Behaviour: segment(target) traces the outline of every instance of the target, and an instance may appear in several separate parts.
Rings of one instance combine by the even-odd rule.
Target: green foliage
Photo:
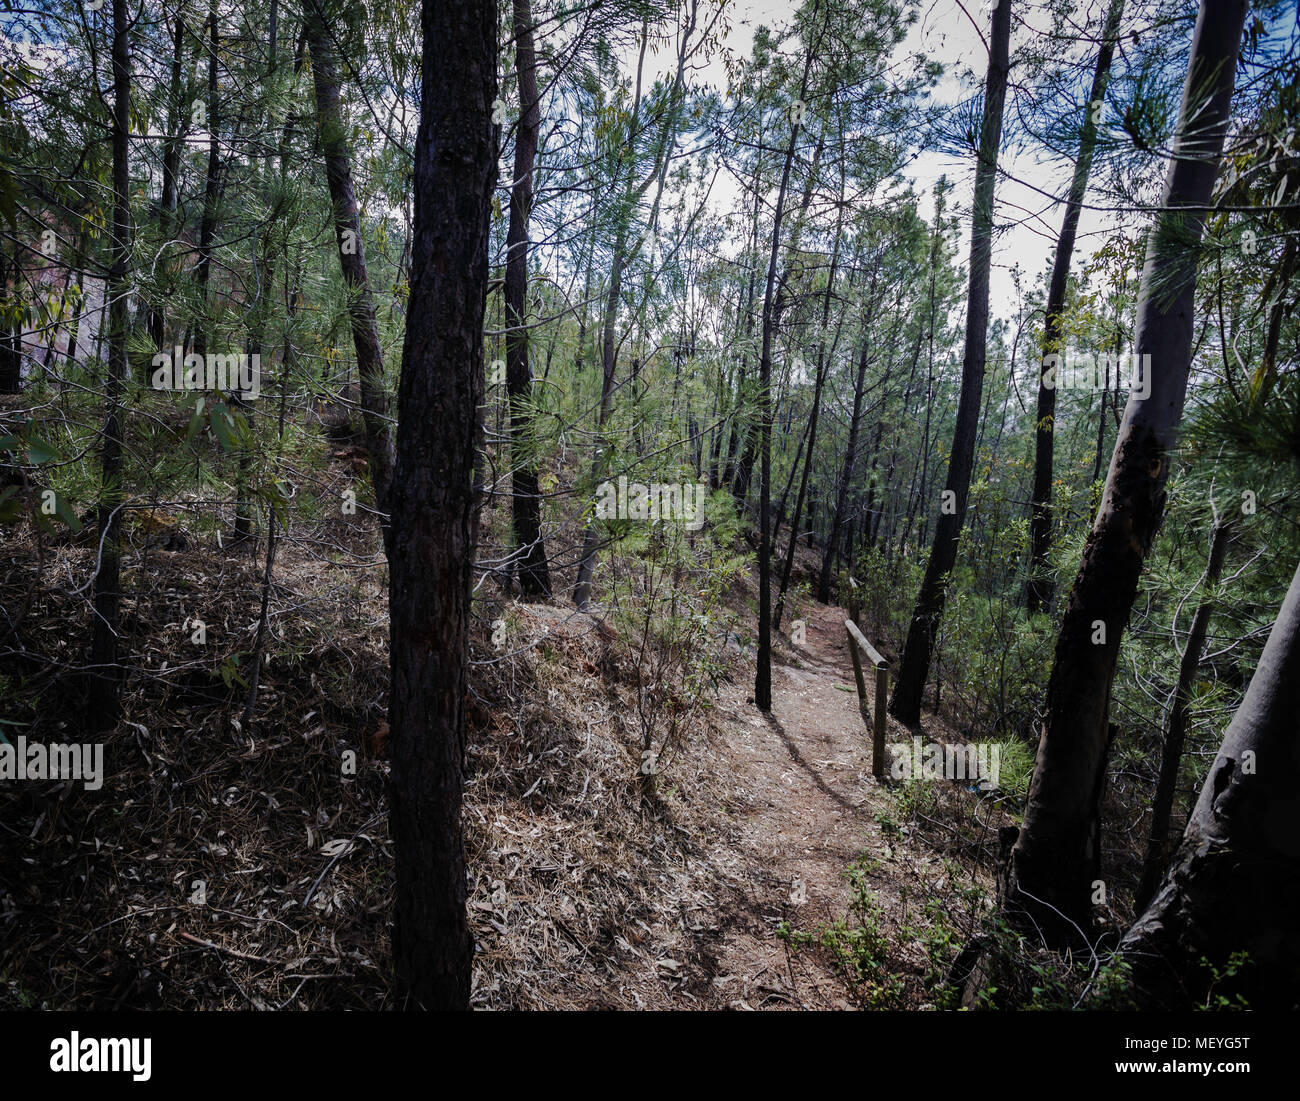
[[[218,667],[217,672],[226,688],[231,690],[237,685],[242,688],[247,688],[248,684],[239,671],[240,658],[241,654],[229,654]]]
[[[989,917],[982,930],[981,973],[986,977],[982,986],[974,992],[974,1009],[1059,1011],[1083,1008],[1118,1010],[1135,1009],[1131,964],[1113,952],[1059,954],[1047,951],[1001,916]]]
[[[33,468],[26,479],[28,499],[24,499],[23,486],[13,485],[0,487],[0,523],[13,524],[31,515],[47,534],[53,530],[52,518],[57,518],[75,534],[81,530],[82,525],[63,485],[76,480],[74,474],[65,474],[60,461],[64,457],[60,445],[50,441],[40,433],[52,429],[61,436],[67,436],[66,432],[54,425],[43,427],[31,419],[23,419],[7,427],[0,422],[0,455],[9,456],[0,462]]]
[[[1217,966],[1205,957],[1200,958],[1199,965],[1209,976],[1204,1002],[1196,1008],[1207,1011],[1248,1011],[1251,1005],[1240,992],[1233,991],[1234,981],[1240,978],[1254,964],[1247,950],[1238,950],[1232,952],[1222,966]]]
[[[609,589],[620,667],[636,687],[641,775],[649,778],[661,772],[683,735],[717,689],[729,665],[723,642],[734,628],[735,617],[723,601],[747,566],[746,560],[716,538],[730,530],[720,496],[716,493],[705,508],[717,501],[724,521],[693,534],[675,519],[655,522],[612,521],[624,527],[619,551],[630,565],[626,572],[619,568],[622,558],[615,558]]]
[[[1006,801],[1015,807],[1023,807],[1027,799],[1035,764],[1036,750],[1034,742],[1010,738],[996,742],[999,752],[999,770],[998,785],[995,796]]]
[[[858,860],[843,873],[851,886],[852,894],[847,915],[813,932],[797,931],[784,922],[777,933],[795,949],[817,949],[827,954],[832,964],[869,1008],[898,1008],[904,987],[902,977],[888,973],[889,940],[883,928],[883,914],[869,886],[870,864]]]

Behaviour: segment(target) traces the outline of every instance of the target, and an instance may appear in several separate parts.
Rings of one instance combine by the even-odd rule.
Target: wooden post
[[[888,663],[864,636],[856,624],[851,619],[845,621],[859,698],[859,708],[865,723],[868,719],[865,682],[859,648],[875,668],[876,675],[874,713],[869,724],[872,730],[872,773],[878,780],[884,776],[884,750],[887,725],[886,712],[889,676]]]
[[[887,663],[881,663],[876,668],[875,707],[873,730],[872,770],[875,778],[883,778],[885,769],[884,754],[886,727],[886,714],[889,680],[889,672]]]
[[[859,586],[851,574],[849,577],[850,593],[850,604],[849,608],[850,618],[860,629],[860,619]]]
[[[854,670],[859,702],[859,709],[865,721],[867,712],[865,680],[860,656],[854,635],[854,624],[850,621],[846,621],[848,644]]]

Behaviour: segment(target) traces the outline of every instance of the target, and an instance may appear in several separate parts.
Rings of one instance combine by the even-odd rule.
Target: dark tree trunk
[[[496,93],[496,4],[479,0],[423,0],[422,112],[414,160],[415,215],[410,300],[398,397],[396,463],[391,493],[390,622],[391,831],[396,849],[395,963],[398,985],[406,1005],[428,1009],[466,1008],[470,990],[472,943],[466,916],[466,883],[461,820],[469,625],[476,512],[472,465],[480,442],[484,383],[483,326],[487,289],[490,216],[497,166],[492,106]]]
[[[202,314],[195,332],[194,345],[196,354],[203,355],[210,351],[211,319],[212,313],[209,300],[210,270],[220,188],[219,103],[218,68],[219,46],[219,27],[216,3],[211,2],[207,22],[209,38],[208,46],[207,106],[208,156],[205,178],[204,201],[200,224],[196,277],[199,289]]]
[[[80,339],[80,329],[82,313],[82,308],[74,310],[69,330],[67,352],[68,363],[75,363]],[[80,302],[84,301],[83,295],[84,289],[84,267],[79,267],[76,282],[77,293],[76,301]]]
[[[1273,277],[1274,295],[1269,311],[1269,320],[1260,368],[1251,383],[1251,399],[1254,408],[1262,408],[1271,394],[1277,378],[1277,354],[1283,321],[1290,311],[1287,304],[1293,301],[1288,294],[1290,282],[1295,270],[1297,258],[1297,242],[1295,236],[1287,236],[1280,264]]]
[[[616,337],[616,322],[628,241],[629,222],[638,194],[629,175],[621,203],[611,263],[610,282],[605,295],[602,325],[602,373],[600,406],[598,411],[597,440],[593,453],[590,475],[593,486],[609,456],[611,441],[605,438],[605,428],[612,410],[613,384],[617,363],[618,343]],[[594,520],[588,520],[584,530],[582,550],[572,597],[577,608],[585,608],[589,603],[596,562],[599,534]],[[629,138],[633,140],[640,116],[640,83],[648,37],[648,25],[643,24],[641,46],[637,71],[637,91],[632,108]]]
[[[1020,836],[1013,849],[1006,906],[1011,914],[1024,913],[1050,938],[1068,942],[1090,926],[1092,886],[1100,870],[1098,815],[1108,742],[1110,692],[1121,640],[1137,589],[1139,576],[1163,515],[1166,479],[1185,400],[1192,349],[1196,271],[1205,214],[1220,163],[1246,9],[1245,0],[1208,0],[1202,5],[1194,34],[1177,135],[1157,223],[1150,238],[1139,294],[1135,353],[1153,357],[1149,397],[1131,391],[1118,436],[1101,505],[1088,538],[1058,636],[1032,783]]]
[[[340,83],[322,0],[309,0],[305,14],[308,43],[311,55],[319,128],[330,195],[333,206],[336,240],[344,282],[348,292],[350,326],[357,359],[361,408],[373,485],[386,551],[391,547],[388,497],[394,462],[394,449],[389,423],[383,361],[372,295],[370,290],[360,216],[354,189],[345,126],[340,106]]]
[[[785,598],[791,579],[802,514],[815,447],[821,399],[825,378],[829,371],[829,358],[823,345],[819,346],[812,408],[808,431],[808,450],[804,461],[793,515],[791,519],[791,527],[773,619],[772,629],[779,632]],[[779,515],[771,539],[771,546],[776,546],[780,520]],[[783,496],[781,511],[785,508]],[[798,465],[797,455],[794,463]]]
[[[877,530],[878,532],[882,510],[875,507],[877,484],[876,474],[879,467],[880,449],[884,428],[883,411],[880,418],[877,422],[871,447],[872,459],[867,478],[868,484],[865,502],[862,507],[862,527],[858,542],[867,550],[874,549]]]
[[[792,118],[789,142],[786,149],[782,176],[776,199],[762,313],[761,349],[759,365],[759,449],[761,468],[759,519],[759,589],[758,634],[754,703],[762,711],[771,711],[771,619],[771,442],[774,417],[771,389],[772,341],[775,326],[777,277],[783,215],[800,123]],[[805,97],[812,63],[812,50],[810,46],[805,63],[799,98]]]
[[[612,408],[613,383],[617,360],[617,344],[615,328],[626,244],[625,230],[620,228],[616,238],[611,275],[604,314],[602,348],[602,377],[601,400],[598,415],[598,443],[592,460],[591,477],[593,484],[607,459],[609,443],[603,436]],[[599,533],[595,523],[590,520],[585,527],[581,555],[572,598],[577,608],[585,608],[589,602],[594,572]]]
[[[551,590],[547,559],[541,532],[537,460],[530,442],[532,419],[527,406],[532,392],[527,311],[529,221],[533,200],[533,172],[537,149],[540,116],[530,0],[513,0],[513,22],[521,113],[516,131],[513,184],[511,191],[504,292],[507,332],[506,339],[507,385],[510,406],[513,479],[513,523],[517,559],[517,574],[522,592],[528,596],[549,595]]]
[[[752,432],[747,422],[748,411],[744,398],[748,351],[752,340],[754,315],[753,308],[757,282],[759,235],[759,218],[761,209],[760,158],[756,163],[754,178],[754,201],[750,245],[753,261],[749,266],[745,306],[743,310],[744,334],[736,384],[736,401],[722,482],[729,486],[742,513],[746,502],[752,467]],[[763,142],[763,131],[760,127],[759,142]]]
[[[889,710],[900,722],[917,724],[937,629],[944,610],[949,575],[956,561],[959,539],[964,521],[973,462],[985,366],[995,182],[1008,70],[1011,0],[1003,0],[993,11],[992,35],[976,175],[971,247],[967,320],[961,390],[944,497],[925,574],[912,617]]]
[[[21,388],[22,332],[21,322],[15,326],[5,323],[0,329],[0,393],[18,394]],[[4,250],[0,246],[0,301],[16,314],[21,310],[18,304],[21,297],[21,267],[18,259],[19,249],[16,245],[13,264],[8,263]]]
[[[805,446],[808,441],[811,424],[811,420],[805,426],[800,438],[787,480],[777,507],[772,534],[772,542],[774,547],[779,541],[780,531],[786,520],[788,499],[795,479],[806,466]],[[802,459],[805,465],[800,467]]]
[[[1108,364],[1105,371],[1104,386],[1101,395],[1092,479],[1094,483],[1100,478],[1104,454],[1105,436],[1108,400],[1110,393],[1110,369]],[[1117,362],[1123,351],[1123,335],[1120,320],[1120,312],[1118,304],[1116,308],[1114,354]],[[1127,287],[1127,272],[1122,272],[1118,296],[1122,297]],[[1118,408],[1119,373],[1118,366],[1116,372],[1114,405]]]
[[[113,33],[112,62],[114,93],[111,130],[113,193],[112,263],[109,281],[109,346],[108,375],[105,381],[105,417],[101,456],[101,489],[98,507],[98,545],[102,550],[94,585],[94,623],[90,657],[92,668],[87,716],[87,726],[96,733],[111,730],[119,718],[121,674],[117,661],[117,636],[120,596],[120,557],[119,540],[124,489],[122,482],[123,419],[121,405],[126,373],[127,310],[128,280],[131,253],[130,230],[129,115],[131,71],[128,0],[112,0]]]
[[[834,341],[828,350],[825,337],[833,297],[838,264],[842,227],[842,219],[836,224],[835,239],[823,301],[821,319],[821,334],[818,341],[815,381],[811,416],[807,432],[808,451],[804,461],[794,513],[791,523],[791,533],[784,562],[773,621],[773,630],[779,631],[786,596],[791,578],[801,516],[815,449],[823,387],[842,330],[843,318],[839,320]],[[771,536],[771,546],[776,547],[789,489],[787,481]],[[799,452],[797,452],[791,471],[791,477],[799,463]],[[793,399],[790,412],[793,417]]]
[[[593,209],[592,215],[589,219],[591,226],[590,241],[586,253],[583,297],[577,337],[574,366],[576,375],[580,378],[584,369],[588,327],[589,307],[591,296],[592,274],[595,262],[596,232],[599,224]]]
[[[261,233],[261,256],[259,262],[254,307],[246,351],[251,362],[261,363],[265,335],[271,316],[270,292],[275,276],[275,264],[270,227],[265,225]],[[255,445],[251,439],[239,449],[237,485],[238,491],[234,532],[236,543],[252,536],[253,524],[249,488]],[[264,100],[269,106],[277,61],[278,1],[271,0],[268,33],[268,68],[264,80]],[[274,512],[268,518],[268,543],[267,566],[264,585],[268,585],[274,556]],[[236,393],[235,400],[250,426],[250,435],[255,416],[255,408]],[[285,143],[281,140],[279,175],[283,179],[285,167],[284,149]],[[271,159],[268,155],[264,162],[263,172],[268,181],[272,170]],[[252,675],[255,682],[260,671],[255,668]],[[284,417],[282,396],[281,421]],[[259,634],[265,635],[263,629],[259,626]],[[281,422],[281,440],[283,436],[283,426]]]
[[[1045,313],[1045,326],[1042,348],[1044,363],[1040,365],[1035,437],[1035,464],[1031,506],[1030,541],[1030,574],[1026,588],[1026,604],[1030,614],[1040,612],[1051,602],[1052,590],[1049,561],[1052,541],[1052,496],[1056,387],[1045,384],[1048,378],[1047,357],[1062,354],[1063,313],[1070,268],[1081,210],[1090,172],[1098,129],[1090,105],[1104,99],[1124,0],[1111,0],[1104,26],[1083,125],[1078,153],[1061,230],[1057,242]]]
[[[182,11],[178,11],[173,36],[173,52],[171,62],[168,107],[167,137],[164,144],[161,193],[159,208],[160,227],[165,238],[171,231],[172,219],[177,206],[179,162],[182,137],[187,124],[182,115],[181,92],[185,22]],[[164,350],[166,343],[164,310],[156,304],[150,312],[150,333],[155,349]]]
[[[660,182],[651,217],[653,227],[663,184],[662,170],[666,170],[673,133],[681,106],[689,35],[689,31],[680,39],[676,73],[671,88],[671,107],[663,117],[662,127],[656,141],[652,170],[638,184],[635,179],[635,163],[629,164],[625,188],[620,199],[620,212],[613,253],[610,284],[605,300],[602,345],[602,388],[597,431],[598,441],[593,453],[591,476],[593,484],[608,460],[612,442],[605,438],[605,430],[613,407],[613,387],[618,355],[617,316],[625,264],[637,254],[638,245],[629,250],[628,238],[631,220],[639,202],[654,183]],[[581,556],[572,599],[577,607],[585,609],[590,597],[600,533],[593,518],[586,523]],[[635,136],[641,124],[641,79],[649,36],[649,25],[643,21],[640,54],[637,67],[636,92],[631,109],[629,136],[635,145]]]

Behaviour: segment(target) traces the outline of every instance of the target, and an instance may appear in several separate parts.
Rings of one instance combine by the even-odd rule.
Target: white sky
[[[991,281],[991,311],[994,317],[1014,318],[1018,304],[1012,276],[1012,267],[1019,265],[1024,290],[1029,292],[1039,274],[1048,274],[1064,204],[1056,204],[1033,188],[1059,195],[1067,186],[1072,163],[1043,161],[1042,154],[1027,150],[1015,156],[1004,144],[999,163],[1002,174],[997,185],[996,238]],[[940,104],[953,104],[981,91],[987,66],[987,50],[971,19],[977,21],[984,36],[988,34],[992,10],[980,7],[990,0],[925,0],[917,22],[898,51],[901,57],[919,52],[944,65],[945,72],[932,96]],[[962,264],[969,259],[969,217],[974,177],[974,157],[925,151],[904,172],[921,195],[920,215],[928,221],[933,215],[932,187],[942,174],[955,186],[947,208],[958,215],[962,237],[958,247]],[[724,44],[734,56],[749,57],[755,27],[765,24],[776,29],[788,24],[798,0],[730,0],[731,29]],[[1074,257],[1074,269],[1104,243],[1118,224],[1117,216],[1083,210]],[[1042,25],[1044,13],[1040,5],[1020,2],[1013,13],[1013,62],[1017,42],[1025,40],[1027,26]],[[1078,0],[1076,19],[1087,26],[1100,27],[1102,0]],[[726,90],[726,77],[720,56],[695,76],[696,80]],[[661,50],[653,60],[652,75],[666,74],[674,61],[670,50]],[[720,177],[713,197],[724,205],[731,200],[724,177]]]

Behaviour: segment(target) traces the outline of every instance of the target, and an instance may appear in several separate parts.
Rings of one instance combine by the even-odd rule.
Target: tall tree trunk
[[[1063,350],[1063,314],[1070,267],[1082,205],[1086,189],[1098,133],[1092,104],[1103,102],[1125,0],[1110,0],[1083,124],[1075,167],[1053,265],[1046,308],[1037,405],[1035,441],[1035,464],[1031,504],[1030,543],[1030,574],[1026,587],[1026,604],[1030,614],[1042,611],[1051,601],[1050,555],[1052,540],[1052,492],[1056,390],[1055,379],[1049,387],[1048,356],[1059,356]]]
[[[1110,368],[1108,364],[1105,369],[1104,386],[1101,395],[1093,470],[1091,481],[1095,483],[1100,478],[1104,453],[1108,397],[1110,393]],[[1114,356],[1117,364],[1116,371],[1114,404],[1118,409],[1119,375],[1118,362],[1123,350],[1123,334],[1120,322],[1120,307],[1116,304]],[[1128,273],[1124,270],[1120,277],[1119,297],[1122,298],[1127,286]]]
[[[250,363],[257,363],[260,372],[264,339],[271,315],[271,289],[275,274],[270,227],[263,226],[261,232],[261,255],[257,269],[256,298],[246,348]],[[249,440],[239,447],[234,538],[236,542],[250,538],[253,528],[252,506],[249,498],[249,487],[254,457],[255,444],[252,430],[256,409],[236,392],[233,400],[241,408],[250,427]],[[263,83],[263,102],[269,117],[272,111],[272,95],[278,48],[278,0],[271,0],[268,24],[268,66]],[[268,550],[265,584],[269,584],[273,560],[274,518],[273,510],[268,510]],[[262,172],[265,180],[271,180],[272,160],[269,154],[264,160]],[[279,175],[284,178],[284,143],[282,139]],[[259,671],[254,669],[254,680]]]
[[[772,541],[774,547],[779,541],[780,530],[786,519],[789,496],[796,477],[800,475],[801,470],[806,469],[809,458],[805,457],[804,448],[808,441],[811,424],[811,420],[804,427],[776,512],[773,526]],[[801,478],[801,486],[805,483]]]
[[[1290,282],[1295,270],[1297,258],[1297,242],[1295,236],[1287,236],[1280,264],[1271,281],[1274,285],[1274,295],[1269,311],[1269,317],[1264,348],[1260,367],[1250,383],[1251,405],[1257,409],[1262,408],[1271,394],[1276,380],[1277,370],[1277,353],[1283,320],[1290,311],[1287,304],[1293,301],[1288,294]]]
[[[201,356],[211,351],[211,340],[214,332],[210,293],[210,272],[222,186],[219,136],[220,110],[218,75],[220,32],[217,4],[212,0],[207,21],[208,45],[206,128],[208,132],[208,159],[205,177],[204,202],[199,232],[197,275],[202,315],[195,331],[195,352]],[[236,497],[234,540],[239,542],[247,538],[251,530],[247,489],[249,458],[246,448],[240,446],[237,460]],[[231,404],[236,407],[243,406],[238,395],[231,395]]]
[[[908,532],[903,533],[895,550],[893,543],[899,509],[899,495],[894,491],[895,475],[901,453],[899,429],[892,431],[893,442],[884,485],[888,487],[889,519],[883,539],[886,557],[892,558],[901,554]],[[936,199],[935,227],[932,235],[929,255],[930,285],[929,296],[930,316],[933,317],[936,290],[935,277],[942,240],[942,212],[943,192]],[[919,364],[922,345],[926,334],[926,327],[918,320],[916,340],[911,355],[911,364],[901,403],[904,421],[910,420],[910,404]],[[911,526],[910,511],[915,479],[915,467],[911,484],[909,488],[907,529]]]
[[[884,424],[883,412],[876,425],[874,439],[871,446],[872,460],[868,475],[868,485],[865,503],[862,508],[863,518],[863,529],[860,541],[867,550],[873,550],[882,510],[876,510],[875,505],[877,483],[876,472],[879,466],[880,446],[883,435]]]
[[[324,7],[326,0],[308,0],[305,13],[307,38],[311,56],[319,127],[342,274],[347,291],[350,326],[357,359],[360,399],[374,492],[386,551],[392,550],[388,496],[393,474],[394,450],[389,422],[383,362],[373,300],[369,284],[360,216],[354,189],[345,126],[340,104],[340,85]]]
[[[927,366],[923,404],[924,410],[920,448],[920,468],[915,472],[913,481],[917,488],[916,502],[923,504],[927,499],[927,489],[929,482],[929,459],[931,448],[931,431],[935,401],[935,358],[934,349],[937,314],[935,289],[936,271],[931,268],[931,282],[929,323],[926,339],[927,349]],[[924,545],[927,539],[929,508],[921,507],[922,523],[917,544]],[[908,533],[910,531],[914,516],[912,509],[913,499],[909,492]]]
[[[1034,773],[1022,829],[1012,851],[1005,905],[1012,914],[1023,910],[1049,937],[1067,941],[1091,925],[1091,894],[1100,869],[1098,816],[1108,742],[1110,693],[1122,635],[1135,598],[1139,576],[1163,515],[1166,480],[1184,405],[1191,357],[1196,270],[1206,208],[1220,164],[1246,7],[1245,0],[1205,0],[1196,24],[1175,144],[1157,222],[1150,237],[1139,296],[1135,339],[1136,353],[1152,357],[1150,394],[1145,400],[1131,390],[1110,466],[1102,502],[1085,546],[1056,645]]]
[[[772,625],[773,631],[779,631],[783,613],[785,597],[791,579],[802,514],[810,472],[814,456],[822,393],[825,379],[830,370],[830,359],[823,342],[818,349],[816,372],[812,408],[808,432],[808,450],[804,460],[794,511],[791,520],[790,536],[784,561]],[[779,514],[770,539],[774,547],[777,543],[777,534],[780,524]],[[783,495],[781,506],[783,512],[785,501]],[[794,465],[798,465],[797,454]]]
[[[209,299],[210,270],[220,188],[219,105],[218,65],[219,47],[219,23],[215,0],[210,0],[207,23],[208,35],[208,59],[206,125],[208,132],[208,158],[205,177],[204,200],[200,224],[196,273],[201,305],[201,316],[196,327],[194,340],[195,352],[201,356],[210,351],[212,316]]]
[[[759,587],[758,636],[754,701],[757,709],[771,711],[771,528],[770,515],[771,493],[771,441],[774,418],[771,388],[772,341],[775,326],[777,270],[780,253],[783,215],[800,124],[798,117],[792,115],[791,129],[775,206],[762,312],[759,403],[760,428],[759,445],[761,476],[759,518]],[[810,43],[807,51],[799,96],[800,102],[806,97],[814,50]]]
[[[943,614],[949,576],[956,561],[959,540],[966,511],[985,368],[995,182],[1008,70],[1011,0],[1002,0],[993,12],[990,54],[980,135],[973,214],[967,318],[961,390],[945,491],[926,571],[912,617],[889,712],[902,722],[912,724],[919,721],[921,702],[939,622]]]
[[[108,374],[105,384],[105,417],[101,456],[101,489],[98,507],[98,545],[101,554],[95,577],[93,604],[95,613],[90,658],[93,671],[88,701],[87,726],[96,733],[111,730],[119,717],[121,679],[117,659],[117,631],[120,597],[120,550],[118,544],[124,491],[122,481],[123,418],[121,405],[126,373],[127,310],[128,280],[131,253],[130,230],[129,116],[131,71],[128,0],[112,0],[113,38],[111,50],[114,94],[111,127],[113,193],[112,263],[107,291],[109,299],[109,345]]]
[[[540,116],[530,0],[513,0],[513,22],[521,115],[516,130],[513,184],[511,190],[504,292],[507,330],[506,339],[507,385],[510,408],[513,526],[518,558],[517,573],[522,591],[526,596],[549,595],[551,591],[547,559],[541,533],[537,459],[531,444],[532,419],[527,406],[532,392],[527,311],[529,221],[533,200],[533,172],[537,149]]]
[[[617,344],[615,328],[618,300],[620,295],[626,236],[625,228],[620,226],[616,236],[611,277],[604,315],[602,347],[602,372],[601,395],[597,424],[598,442],[591,464],[591,479],[595,481],[608,457],[608,450],[611,445],[603,436],[612,408],[613,382],[617,360]],[[585,608],[589,602],[594,572],[599,533],[595,521],[589,520],[585,527],[581,555],[572,598],[577,608]]]
[[[589,218],[591,228],[590,237],[585,259],[584,289],[582,299],[582,310],[579,316],[579,322],[574,363],[575,375],[580,379],[584,369],[589,312],[588,307],[592,296],[591,290],[598,222],[593,205],[593,209]]]
[[[267,549],[262,581],[260,609],[242,721],[245,730],[251,729],[254,718],[266,643],[269,633],[269,599],[277,549],[277,517],[273,508],[268,508],[267,527]],[[296,310],[297,294],[287,296],[287,322],[280,376],[280,391],[275,459],[278,466],[284,449],[288,397],[296,354],[292,326]],[[271,293],[275,267],[270,251],[270,235],[268,231],[264,240],[265,258],[262,280],[259,286],[262,302],[258,314],[259,333],[255,343],[260,350],[262,332],[270,315]],[[268,89],[272,88],[277,62],[277,32],[278,0],[272,0],[272,15],[269,36],[269,62],[267,80]],[[281,132],[278,171],[282,184],[286,176],[288,136],[294,119],[290,113]],[[295,275],[295,285],[301,281],[301,268]],[[286,270],[286,288],[288,284],[288,274]]]
[[[761,437],[761,423],[759,436],[751,432],[747,434],[744,452],[737,467],[733,493],[740,508],[744,510],[752,477],[753,465]],[[794,224],[790,248],[795,249],[812,199],[818,166],[824,149],[824,133],[818,139]],[[780,318],[787,304],[785,289],[791,272],[788,263],[776,280],[772,304],[771,328],[774,332],[779,326]],[[752,335],[752,292],[746,337]],[[801,85],[800,99],[807,94],[806,85]],[[779,408],[781,403],[779,397],[773,408]]]
[[[19,394],[21,387],[22,337],[22,325],[20,321],[14,325],[6,321],[0,328],[0,393]],[[21,266],[19,260],[19,247],[15,245],[13,262],[9,263],[4,251],[0,246],[0,303],[6,307],[5,316],[21,316]]]
[[[1120,955],[1132,968],[1133,987],[1143,1007],[1173,1008],[1205,1003],[1212,985],[1217,996],[1242,996],[1252,1009],[1293,1009],[1300,984],[1300,944],[1296,937],[1296,900],[1300,895],[1300,805],[1294,783],[1300,752],[1296,717],[1300,710],[1300,572],[1298,568],[1245,695],[1228,727],[1170,867],[1155,898],[1120,942]],[[1247,966],[1216,982],[1214,970],[1224,973],[1232,952],[1248,952]],[[1222,28],[1220,47],[1237,45],[1230,26]]]
[[[593,452],[590,475],[593,484],[608,460],[611,441],[604,437],[605,428],[612,410],[613,383],[617,362],[616,322],[626,255],[628,231],[636,193],[630,173],[623,193],[611,262],[610,282],[606,292],[602,325],[602,375],[597,427],[597,442]],[[582,549],[572,597],[577,608],[585,608],[589,602],[595,567],[599,533],[593,518],[585,524]],[[641,81],[648,40],[648,23],[643,23],[636,79],[636,88],[629,124],[629,140],[633,142],[639,126],[641,97]],[[619,162],[619,179],[623,167]]]
[[[76,359],[80,337],[81,318],[84,311],[84,266],[79,266],[77,272],[75,301],[77,305],[72,315],[69,330],[66,355],[69,365],[76,363]]]
[[[877,267],[874,272],[868,298],[870,304],[865,321],[854,391],[854,403],[845,455],[831,521],[830,533],[823,556],[818,585],[818,600],[825,605],[830,599],[830,579],[857,456],[866,370],[870,362],[869,350],[871,346],[870,331],[874,316],[875,305],[874,301],[878,271]]]
[[[837,272],[843,220],[841,215],[837,220],[834,242],[823,300],[820,332],[817,351],[815,381],[810,423],[807,429],[808,449],[803,466],[795,509],[791,524],[791,534],[783,567],[773,619],[773,630],[779,631],[787,592],[791,578],[801,515],[815,449],[822,392],[842,330],[843,318],[839,319],[834,340],[828,350],[826,343],[826,335]],[[771,545],[776,548],[789,488],[787,481],[771,536]],[[799,452],[797,450],[790,476],[799,465]],[[793,398],[790,403],[790,417],[793,418]]]
[[[760,216],[762,191],[760,184],[762,163],[760,154],[756,159],[754,177],[754,200],[749,248],[745,255],[749,269],[745,303],[742,314],[744,330],[737,375],[735,407],[732,417],[731,433],[722,481],[730,487],[740,510],[744,511],[752,470],[752,431],[746,420],[748,411],[744,399],[748,352],[752,341],[754,316],[753,308],[757,282]],[[761,151],[764,140],[764,132],[761,126],[758,137]],[[738,318],[737,333],[739,337],[742,318]]]
[[[1205,595],[1196,610],[1181,660],[1164,740],[1158,784],[1152,808],[1152,821],[1141,883],[1135,901],[1135,908],[1140,912],[1153,896],[1165,866],[1169,825],[1182,757],[1188,720],[1191,693],[1203,654],[1209,622],[1215,606],[1212,594],[1220,575],[1233,529],[1232,520],[1220,520],[1213,528],[1207,566],[1202,583]]]
[[[185,24],[184,11],[178,7],[173,39],[168,102],[167,135],[164,145],[159,221],[162,234],[165,238],[171,231],[172,219],[177,206],[179,165],[181,140],[188,121],[183,118],[181,98],[183,69],[183,55]],[[163,351],[166,345],[165,316],[162,306],[154,305],[150,314],[150,336],[156,350]]]
[[[473,946],[466,915],[466,883],[461,819],[470,604],[477,502],[473,486],[473,460],[480,443],[484,384],[483,329],[487,289],[491,203],[498,170],[491,108],[496,94],[496,7],[492,0],[422,0],[423,45],[421,115],[414,160],[415,215],[410,300],[398,397],[396,464],[391,489],[390,628],[391,829],[396,851],[395,962],[398,986],[408,1005],[428,1009],[464,1009],[468,1004]]]

